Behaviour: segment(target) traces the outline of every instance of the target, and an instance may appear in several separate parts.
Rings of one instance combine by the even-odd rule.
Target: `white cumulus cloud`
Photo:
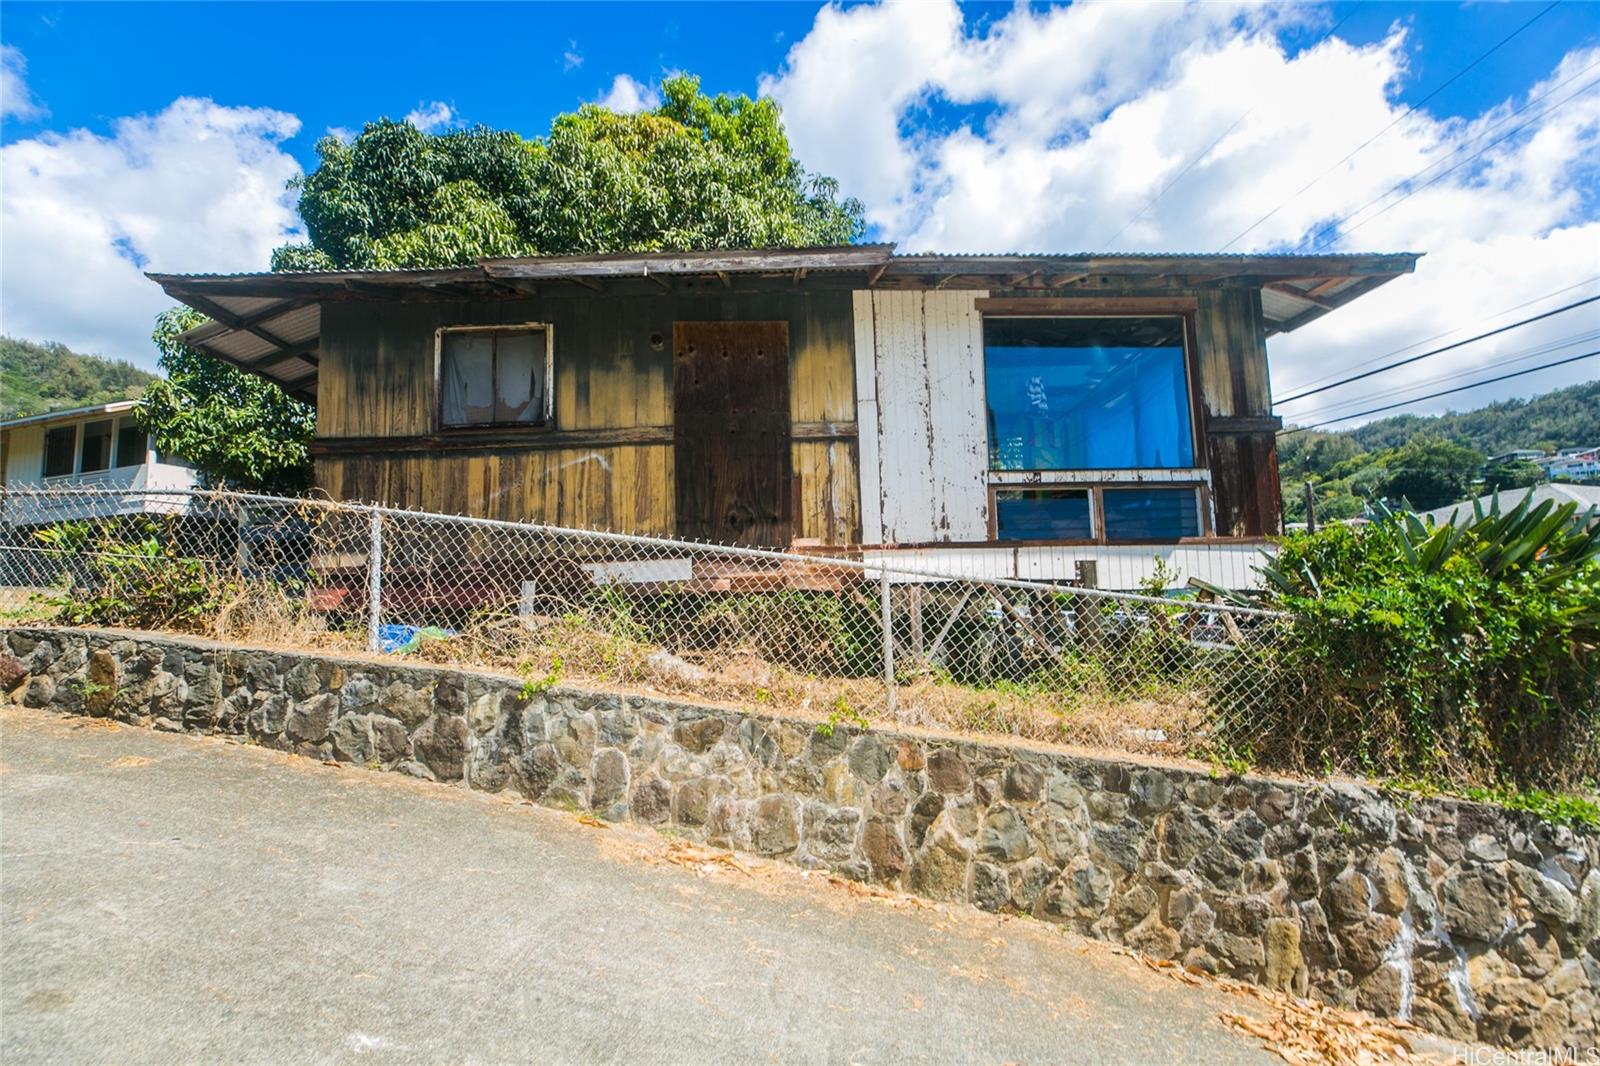
[[[625,73],[616,75],[609,89],[595,101],[599,105],[616,112],[630,114],[653,109],[660,105],[660,96],[656,90]]]
[[[301,126],[296,116],[275,110],[222,106],[208,99],[180,98],[157,114],[118,118],[107,137],[83,129],[45,133],[0,147],[0,330],[12,335],[61,341],[72,347],[154,366],[155,353],[149,339],[153,316],[173,302],[142,274],[145,270],[179,272],[263,270],[275,245],[302,234],[285,182],[299,173],[298,164],[280,145]]]
[[[48,110],[35,98],[26,82],[27,61],[22,52],[13,45],[0,45],[0,118],[31,121],[48,115]]]
[[[1383,39],[1361,47],[1332,36],[1296,53],[1284,45],[1283,30],[1327,23],[1319,9],[1226,4],[1092,4],[1042,10],[1019,6],[995,21],[975,25],[954,3],[826,7],[761,88],[779,102],[798,157],[865,201],[870,225],[905,249],[955,251],[1156,251],[1409,250],[1427,252],[1417,271],[1270,345],[1278,394],[1436,333],[1463,335],[1486,315],[1600,274],[1600,225],[1592,192],[1600,148],[1600,92],[1582,89],[1600,74],[1600,50],[1577,50],[1522,96],[1465,119],[1406,110],[1408,31],[1397,23]],[[1287,417],[1306,420],[1383,390],[1477,369],[1600,325],[1573,313],[1484,344],[1285,409]],[[1600,365],[1579,364],[1417,408],[1469,407],[1597,376]],[[1486,147],[1531,118],[1528,128]]]
[[[406,115],[404,121],[425,133],[434,133],[460,124],[458,117],[451,105],[438,101],[426,104],[421,104]]]

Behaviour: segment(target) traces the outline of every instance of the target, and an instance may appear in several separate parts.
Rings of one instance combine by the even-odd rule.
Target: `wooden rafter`
[[[1325,310],[1334,310],[1337,305],[1333,304],[1314,295],[1309,291],[1299,289],[1292,285],[1284,282],[1268,282],[1263,287],[1310,303]]]
[[[262,319],[261,315],[246,318],[235,313],[206,296],[194,294],[183,297],[184,301],[194,308],[206,314],[216,321],[232,329],[245,331],[281,350],[292,348],[292,343],[263,328],[258,324]],[[269,318],[282,313],[281,309],[265,316]]]

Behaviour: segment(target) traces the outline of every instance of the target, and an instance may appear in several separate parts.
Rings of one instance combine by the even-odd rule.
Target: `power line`
[[[1392,363],[1301,392],[1274,402],[1282,404],[1291,402],[1382,373],[1509,331],[1600,300],[1600,294],[1491,330],[1481,334]]]
[[[1595,275],[1578,282],[1527,300],[1476,320],[1468,325],[1475,325],[1492,321],[1500,317],[1593,283],[1600,280],[1600,275]],[[1468,326],[1458,326],[1405,345],[1369,359],[1354,364],[1344,370],[1358,369],[1368,366],[1422,345],[1427,344],[1463,330]],[[1336,371],[1304,382],[1302,388],[1318,385],[1344,371]]]
[[[1588,344],[1600,339],[1600,330],[1591,330],[1519,351],[1486,364],[1366,394],[1349,400],[1336,402],[1321,413],[1331,415],[1379,400],[1435,385],[1472,376],[1494,368],[1506,367],[1551,354],[1578,344]]]
[[[1464,151],[1468,146],[1464,143],[1447,156],[1430,164],[1394,185],[1358,208],[1323,226],[1297,244],[1296,249],[1316,241],[1314,250],[1325,246],[1338,237],[1337,227],[1348,221],[1375,204],[1419,178],[1428,171],[1438,166]],[[1484,130],[1479,136],[1484,138],[1503,125],[1600,65],[1599,59],[1551,88],[1537,98],[1531,99]],[[1500,138],[1492,144],[1485,145],[1462,163],[1477,157],[1506,138]],[[1566,100],[1535,116],[1537,118],[1550,114]],[[1526,123],[1506,135],[1511,135],[1526,127]],[[1459,169],[1460,164],[1445,173]],[[1429,180],[1431,185],[1437,178]],[[1585,90],[1580,89],[1574,96]],[[1317,233],[1323,234],[1319,239]]]
[[[1324,238],[1315,250],[1325,247],[1340,236],[1347,236],[1416,194],[1430,187],[1479,157],[1489,150],[1520,132],[1539,120],[1553,113],[1564,105],[1600,83],[1600,79],[1596,79],[1555,104],[1485,145],[1455,165],[1433,177],[1423,184],[1408,190],[1405,194],[1341,233],[1335,233]],[[1414,179],[1429,168],[1406,180],[1402,185]],[[1340,221],[1346,221],[1358,211]]]
[[[1408,106],[1403,113],[1318,175],[1296,192],[1278,204],[1222,246],[1219,251],[1225,251],[1249,233],[1272,217],[1282,208],[1306,192],[1329,174],[1336,170],[1440,93],[1557,6],[1560,0],[1553,0],[1550,4],[1479,56],[1416,103]]]
[[[1279,431],[1280,436],[1317,429],[1334,423],[1376,414],[1417,403],[1546,370],[1600,355],[1600,348],[1585,353],[1533,367],[1399,402],[1329,419],[1307,426],[1299,426]]]

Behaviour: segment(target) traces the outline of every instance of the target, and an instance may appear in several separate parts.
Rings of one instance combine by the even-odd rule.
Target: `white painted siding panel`
[[[10,432],[7,454],[7,467],[4,480],[6,484],[14,485],[37,484],[42,483],[44,426],[40,425],[15,427]]]
[[[1257,568],[1263,560],[1262,555],[1274,550],[1268,542],[1175,546],[1089,545],[1049,547],[961,547],[903,549],[865,554],[868,563],[887,559],[893,583],[927,583],[939,580],[938,575],[972,580],[1011,579],[1067,584],[1076,580],[1079,562],[1094,562],[1098,572],[1098,587],[1107,591],[1138,592],[1155,573],[1158,558],[1167,564],[1171,588],[1182,588],[1191,576],[1231,589],[1254,589],[1262,586]],[[911,572],[895,574],[894,569]]]
[[[933,538],[937,540],[984,540],[988,537],[987,494],[985,483],[987,441],[983,379],[981,317],[976,310],[971,292],[925,293],[925,312],[933,471]]]
[[[869,544],[881,543],[883,539],[880,460],[878,443],[879,425],[876,386],[876,343],[874,325],[873,293],[862,290],[853,292],[855,372],[856,382],[859,501],[863,542]]]
[[[920,541],[933,539],[931,496],[933,478],[923,306],[922,292],[885,292],[874,294],[877,367],[877,392],[879,399],[880,453],[884,539],[890,542]]]
[[[858,419],[864,540],[871,544],[986,539],[988,522],[984,474],[987,446],[983,404],[981,319],[973,303],[982,292],[856,292]]]

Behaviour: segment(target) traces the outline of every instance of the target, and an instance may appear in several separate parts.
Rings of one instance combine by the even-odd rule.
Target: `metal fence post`
[[[894,640],[892,626],[891,588],[888,569],[885,567],[880,570],[881,621],[883,634],[883,648],[884,676],[886,687],[886,711],[890,717],[897,717],[897,703],[896,678],[894,660]]]
[[[370,537],[368,579],[368,651],[375,653],[381,649],[380,635],[382,572],[382,515],[375,507],[370,513]]]

